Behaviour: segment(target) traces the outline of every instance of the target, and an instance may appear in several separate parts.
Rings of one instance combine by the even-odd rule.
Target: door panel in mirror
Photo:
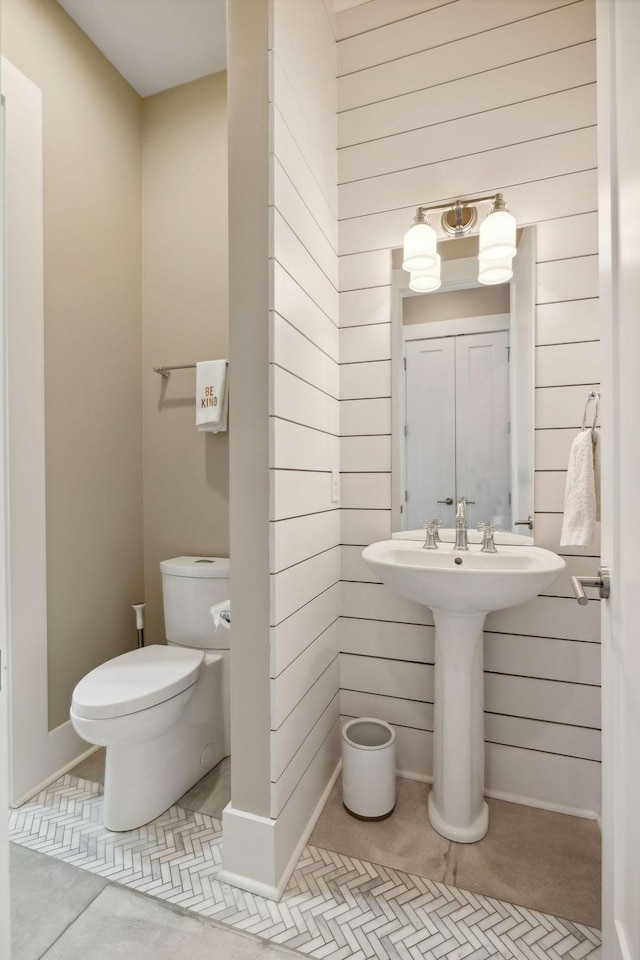
[[[455,504],[455,338],[436,338],[409,342],[407,346],[405,374],[406,408],[406,443],[405,447],[407,484],[406,511],[408,529],[422,527],[427,520],[436,519],[451,527],[455,513],[453,507],[442,502],[450,498]]]

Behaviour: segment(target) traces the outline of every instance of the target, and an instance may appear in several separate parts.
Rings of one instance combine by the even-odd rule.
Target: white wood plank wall
[[[339,508],[331,499],[331,469],[339,469],[339,366],[337,216],[336,52],[335,17],[330,3],[323,0],[274,0],[270,54],[271,301],[270,305],[271,437],[271,512],[270,551],[271,591],[271,817],[283,817],[290,846],[298,841],[339,759]]]
[[[394,723],[398,732],[399,768],[417,777],[430,775],[433,713],[433,628],[429,613],[377,584],[359,557],[363,545],[390,535],[390,248],[400,246],[416,205],[503,190],[519,225],[537,224],[536,405],[536,543],[558,551],[568,447],[580,424],[587,394],[599,381],[596,202],[595,15],[593,0],[374,0],[338,14],[338,87],[342,524],[340,621],[342,712],[345,716],[374,715]],[[487,779],[489,789],[547,805],[583,811],[600,809],[599,603],[580,608],[570,596],[569,575],[595,573],[599,543],[588,549],[569,551],[567,572],[533,602],[489,617],[485,636]]]

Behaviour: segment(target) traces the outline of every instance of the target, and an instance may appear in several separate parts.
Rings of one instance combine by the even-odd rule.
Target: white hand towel
[[[227,360],[222,360],[200,362],[196,364],[196,423],[198,431],[215,432],[222,432],[227,430]]]
[[[600,437],[598,431],[593,430],[593,457],[594,479],[595,492],[596,514],[596,521],[601,521],[601,454]]]
[[[564,513],[560,545],[565,547],[576,546],[587,546],[592,542],[596,518],[596,493],[594,473],[594,459],[593,438],[590,430],[583,430],[575,437],[570,450],[565,492]]]
[[[221,626],[228,630],[230,627],[231,614],[230,609],[230,600],[226,600],[211,607],[210,611],[214,621],[214,626],[216,630]]]

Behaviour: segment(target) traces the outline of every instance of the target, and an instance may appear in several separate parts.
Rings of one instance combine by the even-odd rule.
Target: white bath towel
[[[196,424],[199,431],[216,433],[226,431],[227,427],[227,374],[228,366],[226,360],[203,361],[196,364]]]
[[[231,616],[230,607],[230,600],[226,600],[210,607],[210,611],[214,621],[214,626],[216,630],[221,626],[225,629],[229,629],[230,627]]]
[[[575,437],[570,450],[565,492],[564,513],[560,543],[560,547],[588,546],[592,541],[596,519],[596,493],[594,471],[594,450],[591,430],[583,430]]]

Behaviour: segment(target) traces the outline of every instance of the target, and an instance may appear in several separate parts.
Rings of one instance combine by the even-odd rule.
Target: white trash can
[[[395,807],[395,746],[396,736],[394,728],[384,721],[372,718],[358,718],[347,721],[342,730],[342,759],[343,802],[347,812],[360,819],[369,820],[380,820],[390,815]]]

